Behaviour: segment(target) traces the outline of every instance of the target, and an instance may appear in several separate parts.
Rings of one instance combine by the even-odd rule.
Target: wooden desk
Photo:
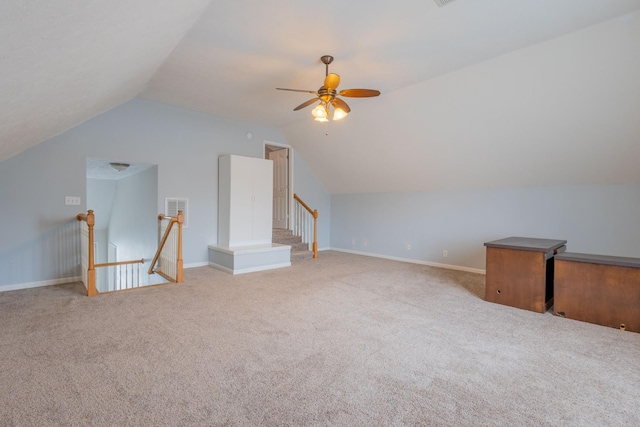
[[[555,295],[554,314],[568,318],[640,333],[640,258],[632,258],[574,253],[564,253],[556,257],[555,272]]]
[[[554,255],[566,250],[566,240],[558,240],[518,237],[511,237],[486,243],[486,283],[485,300],[492,302],[541,313],[545,313],[553,303]]]

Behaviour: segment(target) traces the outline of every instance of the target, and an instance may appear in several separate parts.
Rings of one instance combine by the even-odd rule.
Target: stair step
[[[294,236],[292,230],[284,229],[277,229],[275,227],[272,231],[272,242],[291,246],[291,256],[290,254],[291,261],[294,261],[313,257],[313,252],[308,250],[308,244],[302,242],[301,236]]]
[[[304,251],[309,251],[308,246],[308,244],[300,242],[301,243],[290,244],[291,248],[291,252]]]
[[[302,243],[302,240],[300,236],[292,236],[284,238],[282,237],[277,238],[275,237],[272,239],[273,243],[285,244],[289,245],[293,244]]]
[[[288,244],[288,245],[302,242],[301,236],[294,236],[292,230],[284,229],[273,229],[272,234],[272,239],[273,243]]]
[[[291,261],[294,261],[304,259],[313,258],[313,252],[306,250],[308,251],[299,251],[293,252],[292,250],[291,257]]]

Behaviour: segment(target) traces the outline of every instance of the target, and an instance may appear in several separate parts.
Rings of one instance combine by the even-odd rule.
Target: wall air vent
[[[188,198],[165,198],[165,215],[171,217],[176,217],[179,210],[183,211],[184,220],[183,227],[188,227]]]
[[[455,0],[434,0],[436,4],[440,7],[442,7],[454,1]]]

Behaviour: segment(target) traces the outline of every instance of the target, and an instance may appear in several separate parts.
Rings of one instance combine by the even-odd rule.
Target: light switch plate
[[[65,205],[80,205],[81,203],[81,198],[76,196],[65,196]]]

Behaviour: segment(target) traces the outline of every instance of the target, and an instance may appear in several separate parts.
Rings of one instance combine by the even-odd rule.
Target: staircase
[[[272,234],[272,242],[275,243],[289,245],[291,246],[291,261],[299,260],[313,257],[313,252],[308,249],[308,244],[303,242],[301,236],[294,236],[291,230],[285,229],[274,228]]]

